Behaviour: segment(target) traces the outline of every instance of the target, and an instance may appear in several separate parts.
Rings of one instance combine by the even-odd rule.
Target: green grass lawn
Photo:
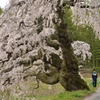
[[[55,95],[49,96],[40,97],[39,100],[81,100],[85,95],[86,97],[86,95],[91,93],[91,91],[83,90],[85,91],[80,90],[79,91],[67,92],[63,92],[59,94]]]
[[[67,92],[64,92],[54,95],[45,96],[39,97],[39,100],[81,100],[86,96],[92,94],[94,91],[95,93],[95,91],[100,85],[100,81],[95,89],[92,85],[91,79],[90,78],[86,78],[85,80],[87,83],[90,89],[90,91],[84,90],[80,90],[69,92],[65,91]]]
[[[13,95],[10,93],[8,92],[10,91],[5,91],[1,93],[0,94],[3,98],[5,100],[83,100],[84,97],[91,94],[100,86],[100,82],[98,82],[97,86],[95,89],[92,85],[91,78],[85,78],[85,80],[87,83],[90,89],[90,91],[84,90],[80,90],[69,92],[64,90],[64,89],[59,83],[52,86],[50,85],[45,84],[40,82],[40,87],[37,89],[33,89],[34,82],[32,83],[33,82],[29,83],[29,82],[23,84],[27,87],[23,88],[21,87],[23,86],[20,87],[22,90],[25,89],[24,92],[24,95],[18,95],[20,96]],[[25,91],[28,91],[27,94]],[[35,98],[37,99],[34,99]]]

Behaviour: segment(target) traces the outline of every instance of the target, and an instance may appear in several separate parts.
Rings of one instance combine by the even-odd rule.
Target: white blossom
[[[82,41],[75,41],[71,44],[75,55],[78,57],[79,57],[80,60],[85,61],[87,59],[85,58],[91,59],[92,53],[90,51],[90,45]]]
[[[87,25],[91,26],[93,29],[96,36],[97,37],[100,39],[100,26],[99,28],[100,24],[100,11],[99,13],[100,7],[99,8],[100,4],[100,0],[84,0],[83,4],[84,2],[83,6],[87,6],[82,8],[76,3],[77,4],[73,7],[72,8],[72,13],[73,11],[72,17],[72,21],[73,21],[75,25],[83,25],[84,27],[84,24]]]

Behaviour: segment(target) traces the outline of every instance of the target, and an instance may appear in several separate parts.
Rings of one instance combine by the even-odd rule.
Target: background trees
[[[99,32],[97,35],[97,31],[95,31],[96,29],[96,25],[98,27],[99,24],[98,24],[100,21],[98,20],[96,21],[98,22],[93,22],[95,23],[95,27],[94,26],[94,25],[92,26],[93,25],[89,23],[93,23],[89,20],[87,22],[86,19],[83,17],[82,19],[80,14],[80,17],[77,13],[78,18],[76,18],[76,20],[72,18],[74,17],[73,14],[74,9],[72,6],[70,9],[66,9],[65,12],[65,22],[69,23],[68,24],[67,29],[68,33],[72,40],[72,42],[75,41],[83,41],[89,44],[91,49],[90,50],[92,54],[91,59],[86,65],[87,67],[91,67],[92,68],[100,66],[100,47]],[[81,10],[84,9],[83,12],[83,14],[85,10],[89,10],[86,12],[85,11],[86,16],[88,16],[87,20],[89,17],[89,16],[93,16],[89,13],[88,12],[95,9],[80,8],[82,9],[78,8]],[[97,19],[100,18],[96,16],[99,16],[98,13],[95,17],[94,15],[94,19]],[[99,14],[100,14],[100,9],[97,10],[96,8],[97,13],[99,10]],[[82,23],[79,22],[81,21]],[[94,31],[94,29],[94,27],[95,29]],[[68,8],[68,5],[67,6]],[[94,11],[93,12],[94,14]],[[98,28],[97,29],[98,31]]]

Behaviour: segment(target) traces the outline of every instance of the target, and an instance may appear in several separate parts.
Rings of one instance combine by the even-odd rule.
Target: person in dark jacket
[[[93,87],[96,87],[97,83],[97,78],[98,76],[96,70],[94,68],[92,75]]]

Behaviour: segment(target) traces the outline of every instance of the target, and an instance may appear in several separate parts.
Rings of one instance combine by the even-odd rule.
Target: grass
[[[28,82],[28,84],[26,83],[23,84],[27,86],[26,87],[25,90],[23,85],[23,88],[21,84],[21,87],[19,83],[20,90],[21,88],[24,92],[24,95],[20,95],[20,96],[16,95],[12,95],[12,94],[8,92],[10,91],[5,91],[2,93],[0,93],[1,96],[2,94],[3,99],[6,100],[81,100],[86,96],[92,94],[100,85],[100,81],[98,81],[98,84],[96,88],[93,88],[91,81],[91,78],[85,78],[85,80],[87,83],[90,89],[90,91],[84,90],[79,90],[70,92],[66,91],[65,93],[64,89],[59,83],[54,85],[53,86],[42,83],[40,83],[40,88],[34,90],[32,87],[33,87],[34,83]],[[28,93],[25,92],[27,89]]]
[[[84,90],[80,90],[69,92],[64,92],[54,95],[49,96],[51,95],[47,96],[45,96],[39,97],[39,100],[81,100],[86,96],[92,94],[94,92],[96,92],[94,91],[98,88],[94,88],[92,85],[91,80],[90,78],[86,78],[85,80],[89,86],[90,90],[91,91]],[[100,86],[100,82],[99,82],[97,87]]]
[[[85,91],[80,90],[79,91],[67,92],[63,92],[59,94],[50,96],[40,97],[39,100],[81,100],[86,94],[90,94],[91,92],[92,91],[83,90]]]

